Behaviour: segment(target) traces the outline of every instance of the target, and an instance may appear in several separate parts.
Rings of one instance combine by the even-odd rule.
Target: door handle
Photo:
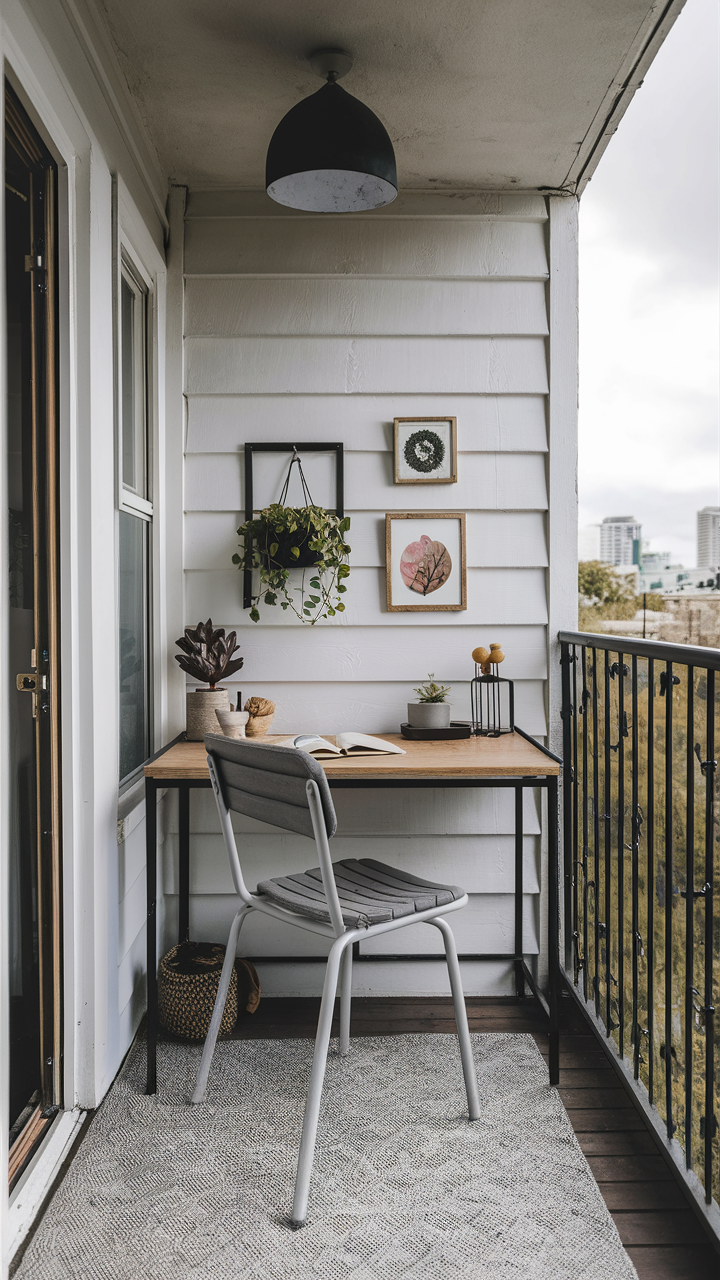
[[[20,673],[16,675],[16,687],[18,691],[22,691],[36,693],[41,690],[47,689],[47,677],[44,675],[39,675],[35,673]]]

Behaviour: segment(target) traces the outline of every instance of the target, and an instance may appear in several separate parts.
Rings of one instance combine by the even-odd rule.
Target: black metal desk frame
[[[514,924],[514,951],[507,953],[459,953],[460,961],[513,961],[517,996],[524,997],[526,983],[549,1017],[549,1072],[551,1085],[557,1085],[559,1078],[559,953],[558,774],[541,775],[470,778],[379,778],[357,779],[327,778],[331,789],[406,789],[438,787],[467,788],[512,788],[515,792]],[[210,779],[156,778],[146,776],[147,976],[147,1094],[156,1093],[156,1055],[158,1034],[157,931],[157,790],[172,788],[178,789],[179,831],[178,851],[179,881],[178,942],[189,940],[190,858],[190,789],[210,789]],[[549,980],[547,1000],[539,989],[523,955],[523,790],[536,787],[547,792],[548,834],[548,948]],[[394,962],[445,961],[444,953],[378,954],[363,954],[357,942],[353,949],[354,961]],[[262,956],[262,963],[326,963],[326,956]],[[563,762],[516,726],[515,731],[557,764]],[[156,759],[185,738],[181,735],[151,758]]]

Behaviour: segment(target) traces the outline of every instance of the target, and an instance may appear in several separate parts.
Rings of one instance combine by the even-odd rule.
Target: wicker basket
[[[225,947],[218,944],[186,942],[175,946],[161,959],[158,978],[159,1019],[165,1030],[180,1038],[188,1040],[204,1040],[208,1031],[225,955]],[[238,987],[237,972],[234,966],[220,1029],[220,1035],[231,1033],[237,1020],[238,1004]]]

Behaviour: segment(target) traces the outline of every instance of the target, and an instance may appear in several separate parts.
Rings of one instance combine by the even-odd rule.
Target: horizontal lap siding
[[[511,894],[472,895],[467,905],[452,915],[451,920],[459,952],[468,953],[506,953],[513,948],[514,904]],[[329,944],[315,934],[253,912],[243,928],[241,952],[253,958],[259,966],[262,985],[262,955],[292,956],[327,955]],[[210,941],[226,941],[233,917],[237,910],[237,899],[231,896],[195,893],[192,906],[191,927],[195,933]],[[443,953],[443,943],[439,931],[433,926],[417,924],[360,944],[365,952],[378,954]],[[536,898],[529,894],[524,897],[524,945],[528,955],[538,954]],[[401,968],[395,978],[397,994],[412,994],[412,969]],[[322,988],[323,969],[317,969],[318,993]]]
[[[468,335],[547,335],[545,290],[543,282],[350,279],[222,279],[202,277],[187,281],[186,331],[198,337],[237,337],[261,335],[384,335],[391,336]]]
[[[547,550],[543,512],[468,511],[467,516],[468,551],[471,567],[494,567],[519,568],[547,566]],[[238,547],[239,512],[235,511],[203,511],[186,513],[187,548],[185,566],[188,571],[225,571]],[[368,568],[385,567],[385,521],[380,514],[348,511],[352,519],[352,548],[353,566]]]
[[[345,469],[345,507],[348,512],[427,509],[432,510],[545,510],[548,505],[544,453],[470,453],[459,457],[457,484],[394,485],[391,453],[354,453],[349,449]],[[240,511],[243,504],[243,467],[241,454],[194,454],[186,458],[186,511]]]
[[[460,395],[452,393],[431,396],[407,395],[333,395],[317,391],[309,395],[293,396],[291,408],[284,395],[188,395],[187,454],[204,453],[209,446],[219,453],[237,453],[238,437],[266,442],[285,442],[288,430],[315,442],[340,441],[355,452],[391,452],[393,417],[452,415],[457,418],[458,452],[545,452],[547,443],[545,395]]]
[[[332,846],[334,859],[355,859],[368,856],[362,845],[372,835],[372,857],[414,875],[419,860],[432,860],[434,876],[442,883],[460,882],[468,894],[513,893],[514,837],[509,835],[443,836],[439,848],[437,836],[387,836],[374,830],[354,836],[337,835]],[[257,832],[240,841],[246,881],[253,891],[258,883],[267,877],[266,869],[271,861],[275,875],[289,875],[309,869],[313,851],[303,838]],[[191,893],[232,894],[233,887],[222,835],[211,833],[196,833],[191,846]],[[524,836],[524,886],[527,894],[536,894],[539,888],[537,871],[538,841],[536,836]],[[178,890],[177,867],[177,836],[167,841],[164,892],[177,894]]]
[[[432,394],[448,392],[471,394],[504,393],[547,393],[545,342],[541,337],[338,337],[276,337],[188,338],[185,345],[187,388],[190,394],[282,393],[288,395],[310,394],[320,381],[328,394]]]
[[[185,266],[187,277],[202,275],[226,276],[379,277],[414,280],[443,278],[465,280],[492,279],[543,280],[548,274],[544,224],[540,222],[509,222],[457,219],[440,224],[432,219],[406,220],[396,216],[385,219],[302,219],[248,218],[186,221]]]
[[[537,736],[546,733],[547,621],[547,413],[545,204],[538,197],[405,195],[395,215],[343,218],[261,215],[253,193],[193,193],[186,223],[185,369],[187,404],[185,495],[186,621],[212,616],[216,624],[238,629],[246,665],[229,683],[230,696],[264,694],[278,703],[274,728],[280,731],[396,730],[414,688],[431,670],[452,686],[453,715],[469,717],[470,649],[497,639],[508,653],[507,673],[516,679],[517,721]],[[262,623],[253,628],[242,608],[242,583],[230,562],[243,516],[243,444],[293,440],[345,444],[345,508],[351,519],[352,570],[343,617],[311,629],[280,612],[261,611]],[[514,797],[506,791],[459,791],[431,787],[424,791],[336,793],[339,824],[333,856],[371,856],[468,889],[471,902],[453,920],[460,951],[511,951]],[[468,610],[461,613],[388,614],[385,608],[384,514],[393,510],[461,510],[467,513]],[[450,414],[458,419],[458,484],[393,485],[392,418]],[[193,795],[192,928],[197,936],[222,938],[232,915],[229,875],[210,796]],[[236,818],[249,882],[315,864],[309,842]],[[539,818],[536,797],[524,800],[525,944],[530,955],[538,950]],[[359,991],[444,991],[433,965],[388,966],[378,963],[357,974]],[[262,965],[262,955],[322,952],[311,936],[252,922],[242,945]],[[318,990],[322,971],[309,965],[292,972],[270,965],[265,988],[274,993]],[[439,951],[441,937],[427,926],[378,940],[379,952]],[[470,992],[510,990],[511,968],[501,964],[469,968]],[[164,887],[172,920],[177,890],[177,836],[171,830],[164,853]],[[258,488],[274,490],[273,460],[258,463]]]

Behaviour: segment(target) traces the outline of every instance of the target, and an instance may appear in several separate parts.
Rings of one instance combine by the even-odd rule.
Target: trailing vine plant
[[[282,501],[264,508],[258,516],[245,522],[237,531],[241,541],[240,552],[233,555],[233,563],[241,570],[251,570],[259,574],[260,590],[251,596],[250,618],[254,623],[260,620],[259,605],[275,606],[278,602],[283,610],[290,609],[301,622],[311,624],[343,612],[345,608],[342,598],[347,589],[344,581],[349,575],[348,557],[351,549],[344,538],[350,527],[349,517],[341,518],[323,508],[312,504],[299,508],[283,506]],[[297,569],[303,570],[300,586],[290,587],[290,574]]]

